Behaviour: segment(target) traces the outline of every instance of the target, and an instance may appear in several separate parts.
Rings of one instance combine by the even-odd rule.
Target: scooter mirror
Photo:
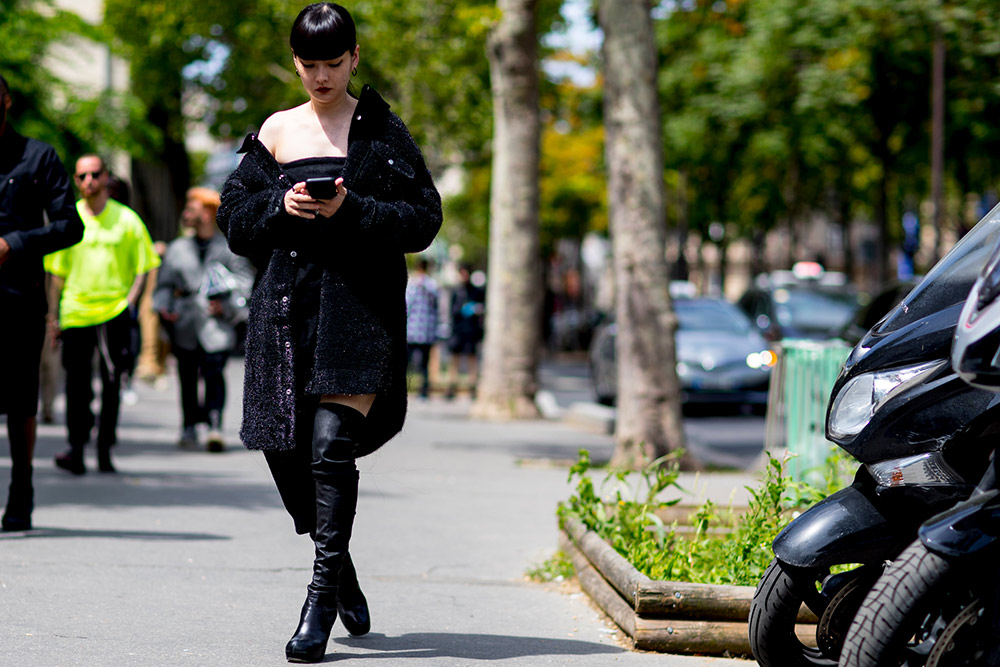
[[[976,281],[965,303],[956,329],[951,358],[953,368],[965,381],[974,386],[1000,392],[1000,244],[997,245]]]

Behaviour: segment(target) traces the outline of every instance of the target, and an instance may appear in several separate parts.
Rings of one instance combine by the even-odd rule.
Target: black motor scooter
[[[758,584],[749,613],[749,639],[754,656],[762,667],[812,667],[837,665],[844,638],[862,601],[882,573],[884,561],[895,558],[913,540],[922,521],[968,497],[986,468],[1000,430],[1000,395],[968,385],[950,366],[951,343],[962,307],[980,271],[1000,238],[1000,205],[985,216],[926,276],[905,299],[884,317],[852,350],[832,391],[826,426],[826,436],[862,463],[852,484],[813,506],[789,524],[773,542],[775,558]],[[815,645],[800,640],[794,628],[802,603],[818,617]],[[831,567],[850,565],[848,570],[831,575]]]
[[[1000,661],[998,586],[997,556],[1000,552],[1000,459],[994,449],[992,462],[970,497],[925,522],[918,531],[918,538],[891,564],[866,597],[847,634],[840,661],[841,667],[941,667],[999,665]],[[955,335],[951,360],[953,369],[972,386],[1000,392],[1000,246],[996,247],[965,303]]]

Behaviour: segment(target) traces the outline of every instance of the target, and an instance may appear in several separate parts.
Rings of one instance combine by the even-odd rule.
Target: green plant
[[[746,511],[738,515],[722,511],[711,501],[704,502],[691,516],[691,530],[686,533],[681,532],[676,522],[667,525],[656,512],[681,500],[661,501],[658,496],[670,487],[683,491],[677,481],[679,476],[678,453],[653,461],[634,477],[634,487],[629,487],[629,473],[617,471],[608,472],[601,489],[613,485],[613,494],[607,502],[597,493],[590,475],[592,464],[589,453],[581,449],[578,461],[570,469],[569,480],[577,479],[575,493],[558,507],[559,520],[575,517],[605,540],[640,571],[654,579],[688,581],[698,583],[755,585],[772,558],[771,544],[776,534],[792,519],[792,510],[806,506],[825,496],[827,489],[818,489],[788,478],[784,461],[770,456],[760,487],[748,489],[751,495]],[[836,483],[839,463],[833,465],[827,477],[829,487]]]
[[[544,583],[562,581],[573,576],[575,571],[571,560],[566,553],[558,549],[553,555],[541,563],[528,569],[524,574],[531,580]]]

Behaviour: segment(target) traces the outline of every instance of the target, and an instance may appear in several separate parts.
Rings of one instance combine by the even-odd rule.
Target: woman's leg
[[[323,395],[320,399],[320,404],[325,404],[334,403],[350,407],[359,412],[366,418],[375,400],[376,394],[358,394],[354,395],[340,394]]]
[[[357,502],[359,477],[354,456],[360,433],[364,426],[365,412],[339,401],[323,400],[317,408],[313,424],[311,469],[315,482],[316,504],[316,525],[314,533],[315,553],[313,576],[296,632],[286,646],[286,656],[290,661],[317,662],[323,659],[330,632],[338,611],[337,602],[341,571],[347,559]],[[360,397],[350,397],[353,404],[370,408],[374,396],[369,400],[356,400]]]

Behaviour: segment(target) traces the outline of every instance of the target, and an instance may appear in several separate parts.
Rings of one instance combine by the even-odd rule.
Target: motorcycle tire
[[[983,607],[972,585],[962,585],[956,575],[957,569],[946,559],[930,551],[918,540],[905,549],[872,588],[857,614],[848,632],[841,655],[840,667],[937,667],[982,664],[991,639],[981,634],[988,624],[979,622]]]
[[[753,656],[761,667],[836,667],[843,637],[858,606],[877,576],[878,570],[871,566],[862,566],[843,574],[830,576],[827,569],[798,568],[774,559],[766,570],[753,596],[749,617],[749,640]],[[795,632],[796,618],[803,603],[822,620],[817,627],[817,646],[809,646],[803,643]]]

